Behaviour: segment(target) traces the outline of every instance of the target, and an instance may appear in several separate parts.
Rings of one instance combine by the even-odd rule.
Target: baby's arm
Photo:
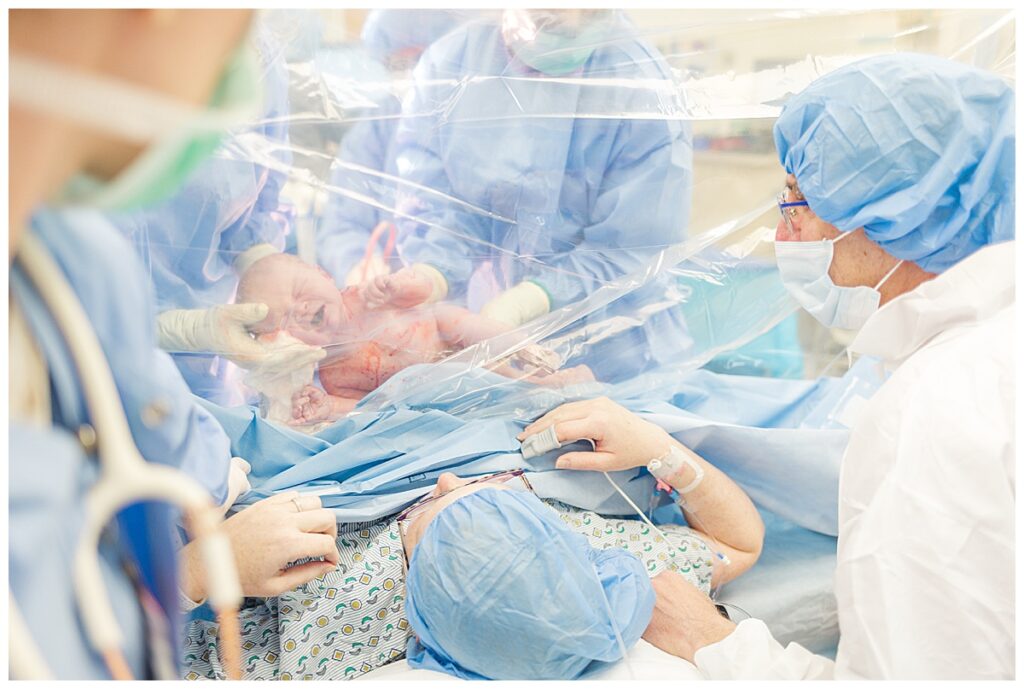
[[[293,418],[290,425],[304,425],[327,421],[334,421],[351,412],[362,397],[362,393],[348,397],[329,394],[320,388],[312,385],[308,385],[293,396]]]
[[[438,303],[432,307],[439,334],[444,342],[452,348],[459,349],[467,347],[509,331],[511,328],[507,324],[490,319],[449,303]]]
[[[593,374],[587,366],[579,366],[559,370],[562,362],[555,352],[538,345],[527,345],[510,358],[517,361],[518,367],[514,366],[507,360],[501,362],[494,370],[499,374],[540,385],[562,387],[567,385],[595,381]],[[461,349],[504,333],[512,329],[509,325],[450,304],[440,303],[433,307],[438,332],[447,346],[454,349]]]

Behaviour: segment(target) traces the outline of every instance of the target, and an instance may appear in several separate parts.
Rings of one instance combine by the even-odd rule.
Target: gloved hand
[[[371,281],[378,276],[385,276],[389,274],[389,270],[388,266],[380,255],[376,251],[367,259],[362,259],[350,270],[345,279],[345,286],[347,287],[360,285],[365,282]]]
[[[433,303],[444,299],[448,290],[447,280],[439,270],[427,264],[413,264],[394,273],[376,277],[361,287],[362,296],[368,307],[375,308],[384,305],[388,305],[398,308],[409,308],[426,303]]]
[[[314,347],[294,347],[283,351],[270,349],[252,337],[248,329],[266,318],[269,308],[264,304],[249,303],[220,305],[206,309],[172,310],[161,313],[157,318],[159,347],[170,352],[200,352],[220,355],[247,369],[273,370],[287,371],[310,362],[320,361],[325,354],[324,350]]]
[[[239,496],[251,490],[251,485],[248,479],[248,475],[251,470],[251,465],[246,461],[239,457],[233,457],[230,464],[228,480],[228,493],[225,500],[220,507],[221,514],[226,513],[229,508],[235,503]]]
[[[240,277],[250,268],[260,260],[268,256],[280,253],[278,249],[272,245],[267,243],[262,243],[253,246],[240,253],[234,261],[234,266],[237,273]]]
[[[535,283],[530,281],[524,281],[504,291],[489,301],[482,307],[480,314],[488,318],[505,323],[513,327],[517,327],[533,319],[548,313],[551,307],[550,300],[545,290]]]

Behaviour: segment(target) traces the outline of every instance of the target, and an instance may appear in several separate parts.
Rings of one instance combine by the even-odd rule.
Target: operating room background
[[[814,76],[864,55],[901,50],[931,53],[988,68],[1014,81],[1014,21],[1005,10],[908,9],[887,11],[646,9],[625,11],[642,37],[661,52],[680,90],[689,93],[693,143],[693,201],[690,205],[688,228],[690,237],[728,222],[775,195],[781,189],[783,174],[776,155],[771,130],[781,102]],[[286,20],[274,22],[291,52],[292,141],[298,166],[310,174],[289,177],[281,196],[296,209],[291,240],[297,253],[308,261],[316,262],[315,234],[322,209],[331,193],[319,183],[329,179],[331,161],[345,134],[359,120],[340,117],[330,124],[322,119],[313,126],[294,126],[297,107],[306,99],[323,99],[323,94],[309,87],[308,51],[340,55],[358,46],[369,9],[342,9],[280,14]],[[848,363],[842,353],[852,337],[848,332],[824,329],[803,311],[795,310],[804,362],[800,376],[841,375]],[[773,206],[751,221],[750,226],[774,228],[779,215]],[[398,97],[409,87],[409,71],[388,74]],[[771,242],[761,242],[754,252],[772,258]],[[302,146],[320,151],[322,155],[301,157]],[[341,73],[330,77],[336,86],[347,78]],[[466,11],[466,18],[489,13]],[[741,364],[733,372],[745,372]]]

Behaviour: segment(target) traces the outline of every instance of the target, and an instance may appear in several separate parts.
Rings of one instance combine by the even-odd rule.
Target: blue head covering
[[[455,11],[436,9],[384,9],[371,11],[366,20],[361,33],[361,38],[366,48],[377,60],[386,61],[388,57],[410,48],[422,51],[457,25],[461,15]]]
[[[640,561],[623,550],[599,550],[590,546],[586,538],[569,530],[547,506],[531,493],[486,488],[453,502],[434,518],[413,553],[408,576],[406,612],[415,635],[407,654],[411,666],[443,671],[466,679],[575,679],[595,661],[616,661],[622,656],[616,637],[616,626],[627,648],[638,640],[651,620],[656,596]]]
[[[824,76],[787,102],[773,130],[782,165],[797,178],[799,187],[814,213],[843,231],[863,227],[867,235],[895,257],[914,262],[927,271],[940,273],[983,246],[1014,238],[1015,131],[1013,90],[997,75],[938,57],[912,54],[892,54],[858,61]]]

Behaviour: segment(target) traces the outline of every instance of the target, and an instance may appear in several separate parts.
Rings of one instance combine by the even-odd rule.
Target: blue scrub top
[[[71,583],[72,560],[82,518],[82,503],[97,474],[96,458],[85,453],[74,432],[90,420],[79,378],[63,337],[28,278],[15,261],[11,271],[11,294],[18,302],[49,369],[53,426],[42,430],[12,421],[10,448],[9,520],[10,588],[47,663],[58,678],[106,678],[105,666],[85,639]],[[199,480],[217,503],[226,499],[230,456],[228,439],[219,423],[193,398],[167,354],[156,349],[151,289],[132,249],[103,216],[90,210],[57,212],[41,210],[33,218],[31,231],[46,246],[87,312],[108,362],[136,445],[147,460],[177,467]],[[143,625],[135,588],[142,585],[153,594],[177,631],[176,556],[172,534],[176,511],[162,505],[140,504],[123,511],[100,548],[106,582],[125,637],[125,655],[136,677],[146,677]],[[139,572],[133,578],[125,569]]]
[[[280,203],[280,192],[288,176],[283,171],[292,160],[288,145],[288,73],[284,62],[283,48],[264,36],[259,44],[263,67],[262,82],[265,100],[263,116],[252,126],[236,133],[220,147],[216,155],[201,166],[181,191],[162,204],[142,211],[110,213],[110,220],[134,245],[152,285],[158,312],[173,309],[206,307],[232,302],[239,280],[233,264],[238,255],[256,244],[269,243],[282,249],[289,220]],[[199,354],[176,354],[174,360],[192,391],[201,396],[227,405],[241,402],[225,384],[227,362],[217,357]],[[258,163],[272,160],[278,169]]]
[[[657,50],[635,37],[636,29],[619,13],[614,38],[599,46],[580,69],[564,77],[550,78],[519,62],[505,45],[500,27],[489,21],[469,22],[448,34],[425,51],[414,73],[414,87],[406,98],[396,140],[397,169],[404,184],[398,189],[399,245],[403,261],[433,264],[447,276],[452,298],[466,293],[473,270],[488,261],[483,282],[501,290],[530,279],[550,293],[553,309],[575,302],[610,280],[636,270],[665,246],[685,240],[692,182],[692,136],[673,88],[654,88],[654,84],[672,85],[670,70]],[[641,79],[653,86],[634,88]]]

